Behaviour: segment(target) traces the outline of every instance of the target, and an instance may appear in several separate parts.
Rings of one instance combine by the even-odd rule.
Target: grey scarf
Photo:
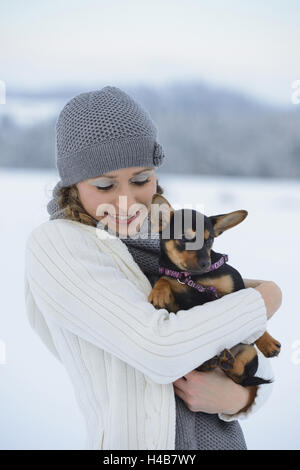
[[[190,411],[183,400],[179,396],[175,394],[176,412],[176,427],[175,450],[247,450],[245,441],[242,430],[238,421],[227,422],[220,420],[217,414],[211,414]],[[151,283],[151,275],[156,274],[158,270],[159,263],[160,243],[159,234],[150,231],[150,216],[149,212],[138,233],[130,237],[121,239],[127,246],[134,259]],[[58,218],[65,218],[63,210],[60,209],[57,201],[55,191],[59,187],[59,182],[53,190],[53,199],[48,203],[47,208],[51,220]],[[102,228],[112,233],[111,231],[100,222],[95,220],[97,227]]]

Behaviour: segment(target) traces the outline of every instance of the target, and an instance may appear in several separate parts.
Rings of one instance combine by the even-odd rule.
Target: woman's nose
[[[115,204],[114,204],[116,208],[116,212],[125,215],[130,214],[131,210],[131,206],[137,203],[137,202],[134,196],[129,189],[127,192],[126,190],[120,191],[116,197]]]

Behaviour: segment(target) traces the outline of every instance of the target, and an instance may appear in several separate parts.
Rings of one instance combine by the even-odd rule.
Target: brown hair
[[[84,224],[93,226],[97,226],[97,221],[90,215],[87,212],[82,205],[80,201],[79,193],[76,184],[72,184],[74,185],[59,188],[56,193],[59,206],[64,212],[66,218],[71,220],[80,222]],[[163,194],[163,188],[159,185],[157,179],[157,187],[156,192],[159,194]]]

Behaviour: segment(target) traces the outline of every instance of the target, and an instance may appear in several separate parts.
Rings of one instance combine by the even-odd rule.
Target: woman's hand
[[[270,319],[273,315],[279,308],[282,302],[282,292],[279,286],[275,282],[271,281],[267,281],[248,279],[243,279],[245,288],[252,287],[259,291],[263,298],[266,306],[267,318]]]
[[[231,380],[221,369],[217,368],[207,372],[200,372],[195,370],[188,373],[183,377],[173,382],[174,390],[177,395],[182,398],[190,410],[196,412],[200,411],[212,414],[221,413],[230,414],[234,414],[251,405],[256,395],[257,387],[244,387]]]

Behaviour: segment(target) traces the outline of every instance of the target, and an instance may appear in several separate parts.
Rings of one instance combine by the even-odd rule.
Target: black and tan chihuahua
[[[238,271],[227,263],[228,256],[212,250],[213,240],[227,230],[242,222],[249,213],[244,210],[238,210],[230,213],[211,216],[206,216],[195,210],[189,209],[174,210],[166,198],[156,192],[152,199],[152,207],[156,206],[156,213],[151,209],[150,215],[152,232],[159,232],[160,238],[160,248],[159,271],[156,275],[152,275],[149,279],[153,288],[148,297],[149,301],[157,308],[165,308],[170,312],[176,313],[179,309],[186,310],[196,305],[200,305],[241,289],[245,288],[243,279]],[[273,382],[254,376],[258,367],[258,360],[257,351],[253,344],[244,344],[240,343],[230,349],[225,349],[219,354],[199,366],[196,370],[207,371],[219,367],[234,381],[243,386],[253,386]],[[276,356],[280,353],[281,344],[266,332],[254,342],[259,350],[268,358]],[[202,240],[198,249],[187,249],[186,243],[194,243],[196,239],[196,226],[198,234],[198,223],[202,223]],[[178,230],[178,220],[182,221]],[[183,220],[188,218],[188,224]]]

